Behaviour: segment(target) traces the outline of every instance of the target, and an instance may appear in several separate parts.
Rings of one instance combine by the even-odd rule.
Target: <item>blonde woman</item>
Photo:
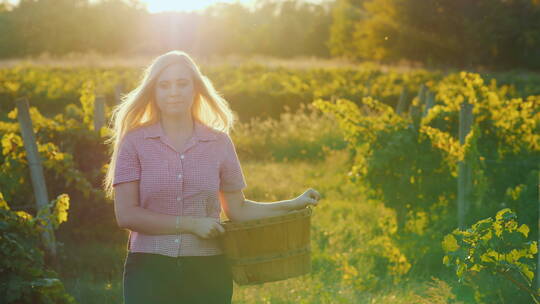
[[[311,205],[316,205],[321,196],[317,191],[310,189],[294,199],[268,203],[259,203],[246,200],[242,192],[246,184],[235,148],[229,134],[235,118],[226,100],[219,95],[208,78],[203,75],[191,57],[183,51],[171,51],[156,58],[146,69],[139,85],[123,98],[123,102],[113,110],[112,121],[113,136],[106,141],[113,144],[113,152],[104,183],[107,195],[114,200],[115,214],[119,227],[130,230],[127,253],[124,264],[123,283],[123,295],[126,304],[141,303],[230,303],[232,298],[232,279],[231,272],[217,238],[225,232],[220,223],[221,208],[231,221],[240,221],[280,215]]]

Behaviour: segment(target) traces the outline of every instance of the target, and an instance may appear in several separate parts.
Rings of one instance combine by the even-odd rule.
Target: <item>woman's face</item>
[[[181,116],[191,112],[191,108],[194,98],[194,87],[191,75],[188,68],[181,64],[172,64],[164,69],[158,77],[155,88],[155,98],[156,104],[160,110],[162,115],[169,116]]]

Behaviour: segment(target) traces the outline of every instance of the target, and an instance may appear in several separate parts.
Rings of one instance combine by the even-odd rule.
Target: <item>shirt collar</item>
[[[194,132],[193,137],[198,140],[203,141],[216,140],[216,135],[212,132],[211,128],[205,125],[201,122],[197,120],[194,120]],[[163,129],[159,120],[158,121],[149,125],[144,131],[145,135],[144,138],[157,137],[163,137],[164,135]]]

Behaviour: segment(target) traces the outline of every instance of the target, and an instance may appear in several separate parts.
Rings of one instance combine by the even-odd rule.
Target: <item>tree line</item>
[[[53,55],[61,55],[73,52],[83,52],[92,51],[105,54],[146,53],[153,54],[175,48],[183,49],[197,55],[260,54],[287,57],[305,55],[328,57],[329,53],[326,43],[331,19],[330,2],[318,4],[294,0],[289,1],[259,0],[254,9],[238,3],[218,3],[201,12],[177,12],[149,13],[140,1],[136,0],[22,0],[16,5],[0,4],[0,58],[31,56],[47,53]]]

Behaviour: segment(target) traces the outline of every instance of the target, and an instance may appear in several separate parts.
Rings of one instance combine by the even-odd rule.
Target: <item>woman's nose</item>
[[[170,92],[171,94],[171,96],[176,96],[180,94],[181,90],[178,85],[173,85]]]

